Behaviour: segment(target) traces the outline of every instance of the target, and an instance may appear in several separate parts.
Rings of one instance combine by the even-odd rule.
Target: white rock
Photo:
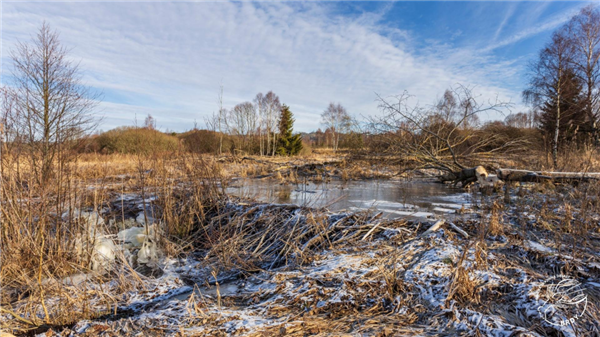
[[[95,242],[93,255],[92,256],[92,270],[97,271],[101,271],[109,269],[115,261],[115,257],[116,247],[112,239],[108,238],[97,237]]]
[[[135,220],[138,224],[145,225],[146,223],[146,218],[148,224],[151,224],[156,222],[156,219],[155,219],[148,214],[147,213],[145,218],[144,216],[144,212],[142,210],[137,216]]]
[[[140,249],[137,256],[137,262],[140,264],[156,264],[159,259],[159,253],[157,245],[154,239],[149,238],[145,240]]]
[[[115,260],[117,248],[112,239],[104,236],[97,236],[94,238],[86,238],[78,234],[75,240],[75,254],[81,259],[86,260],[90,253],[91,257],[90,261],[92,270],[97,271],[105,271],[111,267]]]
[[[94,226],[101,225],[105,225],[104,219],[95,211],[90,212],[86,211],[74,210],[72,214],[72,219],[78,219],[83,220],[82,225],[88,224]],[[68,211],[62,214],[63,219],[68,219],[69,215]]]
[[[90,276],[94,274],[77,273],[66,277],[62,280],[63,285],[73,286],[77,286],[85,282],[92,280],[92,276]]]
[[[155,224],[148,227],[148,235],[146,235],[146,227],[133,227],[120,231],[117,235],[118,239],[123,243],[124,247],[128,249],[137,247],[141,247],[144,242],[148,237],[155,238],[156,228]]]
[[[124,244],[126,248],[137,247],[141,246],[145,238],[145,227],[132,227],[121,231],[117,234],[117,238]]]

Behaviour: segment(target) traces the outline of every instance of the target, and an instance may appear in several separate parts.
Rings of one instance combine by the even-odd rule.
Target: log
[[[497,169],[498,179],[509,182],[511,181],[518,182],[541,182],[546,181],[559,182],[574,183],[583,181],[600,180],[600,173],[572,172],[551,172],[535,171],[511,169]]]
[[[442,182],[450,181],[454,183],[454,186],[460,182],[464,186],[476,181],[483,185],[486,184],[486,180],[488,176],[487,170],[482,166],[476,166],[478,167],[464,169],[460,171],[450,173],[445,175],[440,178]]]
[[[494,186],[498,179],[507,182],[541,182],[548,181],[561,183],[576,183],[584,181],[596,180],[600,180],[600,173],[574,172],[553,172],[537,171],[514,169],[496,169],[497,176],[491,175],[481,166],[469,168],[447,174],[439,178],[444,182],[450,181],[455,185],[462,182],[462,187],[474,182],[478,182],[482,186]]]

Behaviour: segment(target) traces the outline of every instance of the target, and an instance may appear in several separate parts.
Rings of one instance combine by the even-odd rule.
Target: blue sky
[[[152,114],[162,130],[183,131],[193,128],[195,119],[201,128],[206,117],[216,110],[219,86],[224,86],[224,103],[226,107],[252,100],[257,93],[272,90],[290,107],[296,118],[296,131],[311,131],[320,127],[320,113],[332,102],[339,102],[357,117],[377,114],[376,93],[386,97],[407,90],[420,104],[428,104],[440,97],[446,88],[460,84],[471,86],[481,99],[498,98],[515,102],[512,112],[524,111],[520,94],[527,83],[527,65],[548,40],[552,32],[588,3],[584,2],[405,2],[350,2],[330,1],[292,2],[280,1],[258,2],[42,2],[2,1],[2,82],[10,85],[10,62],[8,52],[18,40],[27,41],[44,20],[60,33],[62,42],[71,49],[71,56],[81,62],[85,82],[105,94],[96,114],[103,119],[99,129],[105,130],[142,121],[147,114]],[[500,115],[480,116],[483,120],[504,118]]]

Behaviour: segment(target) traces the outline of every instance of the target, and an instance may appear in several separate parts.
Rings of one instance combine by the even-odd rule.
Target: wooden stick
[[[441,228],[445,223],[445,219],[444,221],[443,219],[438,221],[428,229],[420,235],[422,237],[434,232]]]

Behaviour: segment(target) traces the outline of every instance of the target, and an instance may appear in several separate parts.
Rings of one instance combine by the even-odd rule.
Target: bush
[[[217,154],[219,153],[220,137],[223,137],[223,152],[230,151],[234,143],[231,136],[217,132],[208,130],[191,130],[181,134],[179,136],[185,146],[185,150],[192,153],[208,153]]]
[[[93,139],[98,144],[92,147],[99,149],[100,152],[109,153],[134,154],[145,154],[165,152],[177,150],[179,146],[179,141],[177,137],[163,133],[154,129],[134,127],[121,127],[106,132]]]
[[[302,140],[302,148],[298,154],[298,155],[302,156],[306,156],[312,154],[313,152],[312,148],[309,143],[309,142]]]
[[[513,141],[518,139],[522,140],[529,150],[540,150],[543,146],[542,134],[537,129],[529,128],[519,128],[507,125],[501,122],[491,122],[486,124],[481,128],[480,137],[490,140],[484,150],[491,150],[503,146],[506,142]]]

